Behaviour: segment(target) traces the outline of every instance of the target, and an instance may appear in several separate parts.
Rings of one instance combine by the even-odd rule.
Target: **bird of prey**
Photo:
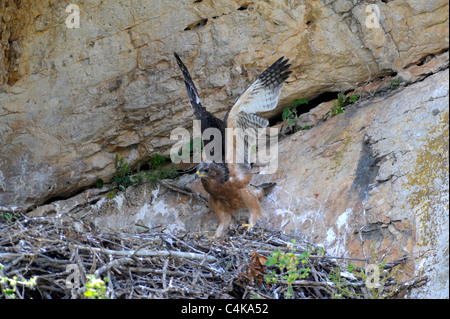
[[[249,160],[247,151],[255,142],[259,134],[256,129],[267,128],[269,121],[256,113],[266,112],[276,108],[281,91],[285,81],[293,71],[287,71],[290,66],[289,59],[280,58],[263,72],[239,97],[231,108],[226,114],[222,121],[209,112],[201,104],[197,90],[187,69],[177,54],[173,53],[182,72],[189,99],[195,115],[200,122],[202,135],[206,129],[211,128],[220,129],[222,140],[221,154],[214,155],[221,155],[222,161],[210,161],[210,154],[206,154],[196,173],[201,179],[202,184],[209,196],[209,204],[218,221],[218,227],[215,233],[216,237],[221,237],[230,225],[232,216],[238,209],[246,209],[250,212],[249,222],[244,226],[249,228],[253,227],[261,215],[260,201],[264,195],[263,188],[250,184],[252,175],[248,169]],[[226,129],[231,129],[233,133],[232,138],[232,143],[226,143]],[[238,161],[236,155],[243,154],[243,161]],[[203,140],[204,147],[212,141]],[[245,143],[239,143],[240,139],[244,139]],[[250,134],[245,134],[241,132],[250,132]]]

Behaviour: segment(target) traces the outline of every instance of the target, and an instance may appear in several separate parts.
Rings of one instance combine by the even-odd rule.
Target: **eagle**
[[[195,115],[200,122],[202,137],[206,129],[211,128],[218,129],[221,133],[221,148],[211,150],[210,154],[203,154],[203,158],[197,169],[196,175],[200,178],[205,191],[209,194],[209,205],[218,220],[218,227],[215,233],[215,237],[221,237],[228,228],[235,212],[241,209],[247,209],[250,214],[248,224],[241,225],[249,229],[254,226],[262,214],[260,202],[264,194],[263,188],[272,185],[268,184],[256,186],[251,184],[252,175],[249,168],[251,163],[248,151],[254,147],[256,140],[261,137],[260,129],[264,129],[269,125],[269,121],[257,114],[275,109],[284,83],[292,72],[288,70],[291,65],[288,59],[281,57],[265,70],[236,100],[234,104],[228,111],[223,120],[219,119],[202,106],[197,90],[187,69],[178,55],[174,53],[176,61],[182,72],[189,99]],[[232,143],[226,143],[226,129],[232,130]],[[211,140],[202,139],[204,148]],[[219,155],[222,161],[211,160],[211,158],[217,159]]]

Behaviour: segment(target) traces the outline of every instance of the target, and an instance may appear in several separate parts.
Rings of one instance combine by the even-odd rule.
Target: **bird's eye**
[[[210,170],[208,168],[204,170],[205,173],[209,173]]]

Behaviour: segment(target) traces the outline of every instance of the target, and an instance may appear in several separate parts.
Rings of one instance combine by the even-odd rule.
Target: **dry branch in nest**
[[[247,233],[239,229],[231,230],[231,235],[222,241],[187,234],[179,235],[153,232],[137,234],[131,234],[112,231],[96,230],[90,225],[79,226],[80,221],[69,223],[56,218],[31,218],[24,216],[19,220],[0,224],[0,264],[4,265],[0,272],[0,278],[16,278],[20,282],[36,276],[36,286],[18,285],[15,291],[8,295],[4,291],[9,283],[0,281],[0,298],[10,297],[39,299],[62,298],[85,298],[86,284],[89,275],[106,280],[107,297],[116,299],[122,298],[283,298],[289,285],[293,290],[292,298],[331,298],[339,295],[344,286],[346,293],[343,297],[364,297],[364,281],[356,277],[340,282],[333,282],[329,276],[340,267],[336,257],[314,255],[314,246],[304,243],[296,244],[296,252],[310,251],[307,265],[310,270],[308,277],[288,282],[281,273],[277,274],[279,280],[275,283],[267,283],[267,274],[274,271],[275,267],[267,267],[265,263],[275,250],[287,252],[292,238],[280,232],[273,232],[256,227]],[[397,286],[392,295],[398,295],[403,286],[408,289],[422,283],[416,280]]]

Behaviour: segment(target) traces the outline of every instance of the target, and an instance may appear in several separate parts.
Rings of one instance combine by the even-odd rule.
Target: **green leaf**
[[[338,94],[338,101],[340,106],[345,106],[345,96],[343,94],[339,93]]]
[[[292,114],[289,108],[286,107],[283,111],[282,116],[282,120],[284,121]]]
[[[295,99],[293,102],[293,106],[295,106],[303,104],[308,104],[308,100],[306,99]]]
[[[95,184],[97,188],[102,188],[104,185],[104,181],[101,179],[97,179],[96,183]]]
[[[129,184],[131,183],[131,179],[130,176],[124,176],[123,179],[123,183],[125,184]]]
[[[360,97],[360,95],[358,94],[354,95],[351,95],[349,101],[350,99],[350,103],[355,103]]]
[[[287,259],[283,259],[279,261],[280,266],[284,267],[289,264],[289,261]]]
[[[348,272],[352,273],[354,269],[354,265],[350,263],[349,263],[347,268],[348,270]]]
[[[291,118],[287,119],[287,122],[289,126],[294,126],[296,123],[296,119],[292,119]]]
[[[278,261],[276,257],[272,256],[271,256],[267,259],[266,263],[266,267],[267,265],[268,267],[273,265],[277,263]]]

